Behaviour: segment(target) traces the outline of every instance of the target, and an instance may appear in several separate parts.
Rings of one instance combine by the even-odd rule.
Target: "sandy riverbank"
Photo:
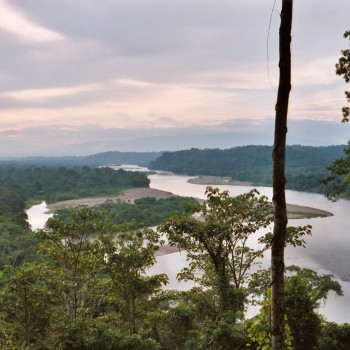
[[[324,217],[333,216],[333,214],[327,211],[309,207],[296,205],[292,204],[287,204],[288,219],[300,219],[305,218]],[[230,177],[208,176],[200,176],[196,178],[189,179],[188,182],[193,184],[208,185],[221,185],[242,186],[251,186],[251,184],[246,182],[234,181]]]
[[[117,201],[123,201],[132,202],[137,199],[145,197],[168,198],[177,196],[172,193],[165,191],[149,188],[133,188],[126,191],[120,196],[108,197],[84,198],[64,201],[51,204],[48,205],[49,212],[51,213],[60,208],[64,207],[87,206],[93,206],[101,204],[108,200],[116,202]],[[307,218],[332,216],[333,214],[329,212],[322,210],[314,208],[289,204],[287,204],[288,218],[293,219]]]
[[[105,203],[108,200],[114,202],[120,201],[133,202],[137,199],[145,197],[154,197],[159,199],[162,198],[178,197],[170,192],[149,188],[133,188],[127,190],[121,195],[117,196],[101,197],[93,197],[76,199],[64,201],[53,203],[48,205],[49,212],[51,213],[60,208],[66,207],[87,206],[93,206]]]
[[[222,185],[241,186],[251,186],[252,184],[248,182],[237,181],[233,180],[229,177],[212,176],[204,175],[206,176],[202,175],[195,178],[192,178],[187,181],[192,184],[209,185]]]
[[[94,206],[99,204],[103,204],[106,200],[117,201],[123,201],[132,202],[139,198],[148,197],[164,198],[177,197],[173,193],[150,188],[135,188],[125,191],[121,196],[107,197],[84,198],[59,202],[48,205],[49,211],[51,213],[60,208],[66,207],[85,206]],[[287,204],[288,218],[293,219],[316,217],[321,217],[332,216],[332,213],[314,208],[289,204]],[[168,245],[162,245],[155,255],[159,256],[173,253],[178,251],[178,247],[172,247]]]

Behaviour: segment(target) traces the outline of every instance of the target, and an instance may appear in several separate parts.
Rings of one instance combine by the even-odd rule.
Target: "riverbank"
[[[288,191],[288,196],[290,203],[299,204],[308,208],[317,208],[333,212],[334,216],[321,219],[317,218],[305,219],[298,221],[290,220],[289,224],[293,226],[303,226],[309,223],[312,227],[312,236],[305,237],[307,242],[306,249],[300,247],[287,249],[286,256],[286,264],[309,268],[320,274],[333,274],[342,286],[345,296],[341,298],[332,294],[328,299],[326,305],[321,308],[320,312],[326,316],[330,321],[339,322],[349,322],[350,308],[350,282],[340,281],[341,276],[344,280],[350,271],[350,261],[346,258],[348,254],[347,250],[350,244],[348,221],[348,214],[350,210],[350,202],[342,200],[335,203],[328,202],[324,196],[320,194]],[[204,199],[205,184],[201,185],[194,185],[187,182],[190,176],[158,173],[149,176],[151,182],[149,187],[170,192],[179,196],[188,196]],[[166,273],[172,281],[169,288],[178,288],[179,284],[176,279],[177,274],[186,263],[186,253],[177,254],[178,248],[174,247],[164,246],[157,252],[157,264],[153,271],[155,273]],[[237,195],[251,189],[251,187],[231,186],[219,186],[229,190],[232,195]],[[260,193],[271,197],[271,188],[259,187]]]
[[[133,203],[137,199],[148,197],[154,197],[158,199],[164,198],[179,197],[170,192],[149,188],[133,188],[127,190],[122,194],[118,196],[94,197],[75,199],[58,202],[47,205],[48,213],[52,213],[56,210],[60,208],[66,207],[87,206],[91,207],[97,205],[105,203],[107,200],[114,202],[120,201]]]
[[[229,177],[212,176],[206,175],[201,175],[197,177],[189,179],[187,182],[192,184],[209,185],[215,186],[216,185],[222,185],[241,186],[251,186],[253,185],[249,182],[237,181],[233,180]]]
[[[310,207],[291,204],[287,204],[288,219],[302,219],[307,218],[326,217],[333,216],[333,214],[327,211],[322,210]],[[212,176],[202,175],[195,178],[191,178],[186,182],[193,184],[213,186],[221,185],[240,186],[252,186],[252,184],[247,182],[235,181],[228,177]]]
[[[60,208],[66,207],[89,206],[89,207],[105,203],[107,200],[112,202],[123,201],[133,203],[137,199],[145,197],[165,198],[176,197],[173,193],[166,191],[150,188],[133,188],[125,191],[122,195],[109,197],[102,197],[74,199],[50,204],[48,206],[48,212],[51,213]],[[309,207],[290,204],[287,204],[288,219],[297,219],[321,217],[326,217],[334,215],[327,211]]]

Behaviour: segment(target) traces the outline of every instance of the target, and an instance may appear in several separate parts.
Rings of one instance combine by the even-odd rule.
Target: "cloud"
[[[4,0],[0,0],[0,28],[9,32],[13,34],[28,43],[35,42],[47,42],[59,40],[63,38],[63,36],[57,32],[43,27],[32,22],[22,13],[15,8],[8,4],[8,1]]]
[[[7,91],[7,92],[0,93],[0,98],[7,98],[16,100],[21,101],[37,102],[41,102],[60,97],[67,96],[77,95],[82,93],[91,91],[96,89],[96,85],[88,85],[86,86],[80,86],[61,88],[36,89],[24,90]]]
[[[170,0],[154,1],[142,0],[122,1],[106,0],[102,2],[81,0],[48,1],[44,0],[0,0],[0,12],[7,15],[0,29],[0,49],[3,54],[0,65],[0,131],[19,131],[11,136],[22,142],[9,147],[4,142],[4,149],[40,150],[40,146],[33,144],[51,130],[56,131],[63,150],[84,152],[94,147],[101,149],[114,146],[129,147],[124,135],[135,135],[128,139],[131,145],[142,148],[141,140],[156,147],[163,131],[164,144],[168,136],[174,147],[177,139],[180,145],[219,145],[210,130],[226,135],[225,127],[232,133],[231,143],[244,142],[249,139],[234,132],[240,129],[243,135],[254,134],[253,141],[261,142],[271,135],[266,120],[272,123],[277,95],[268,81],[268,70],[275,90],[278,84],[278,52],[279,2],[273,14],[269,41],[267,45],[267,32],[272,5],[262,1],[226,0],[215,2],[196,0]],[[340,50],[348,44],[342,37],[350,10],[350,2],[336,0],[319,5],[319,0],[297,2],[294,7],[292,66],[293,83],[289,119],[295,121],[310,119],[338,123],[341,107],[344,103],[344,82],[333,73]],[[89,133],[85,127],[97,124],[102,129]],[[42,130],[43,135],[31,138],[29,130]],[[267,46],[269,47],[269,63],[267,59]],[[100,140],[99,135],[106,137],[106,141]],[[250,120],[245,123],[232,120]],[[198,135],[204,135],[201,142]]]

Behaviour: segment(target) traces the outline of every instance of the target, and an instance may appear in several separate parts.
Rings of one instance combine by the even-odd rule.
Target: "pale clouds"
[[[25,42],[31,43],[32,42],[47,42],[59,40],[63,38],[63,36],[56,32],[40,26],[33,23],[22,13],[10,5],[10,3],[5,0],[0,0],[0,28],[1,28],[18,37]]]
[[[89,86],[81,86],[62,88],[33,89],[23,90],[17,90],[4,92],[0,93],[0,98],[6,98],[15,100],[23,102],[38,102],[38,103],[57,98],[66,96],[70,96],[80,94],[84,92],[90,91],[95,89],[96,87],[94,84]]]
[[[2,55],[0,62],[0,131],[7,132],[3,146],[6,151],[18,147],[31,153],[40,150],[38,144],[57,131],[57,147],[52,146],[49,152],[73,151],[78,143],[80,151],[104,144],[96,135],[106,135],[106,130],[121,130],[114,137],[133,134],[137,140],[141,140],[140,133],[154,131],[151,136],[143,138],[145,149],[168,131],[182,137],[184,130],[213,129],[222,134],[233,120],[247,119],[245,127],[251,130],[240,142],[252,143],[263,140],[262,130],[267,133],[267,120],[272,125],[278,80],[278,51],[279,1],[272,17],[268,69],[266,59],[267,32],[273,0],[225,0],[218,2],[204,2],[200,0],[164,0],[160,1],[136,0],[106,0],[102,2],[81,0],[48,1],[44,0],[0,0],[0,48]],[[294,3],[293,46],[293,85],[289,120],[312,120],[337,123],[340,119],[340,109],[345,102],[344,96],[345,84],[334,73],[334,66],[341,51],[348,44],[341,36],[347,28],[350,5],[349,0],[335,0],[320,4],[318,0],[309,0]],[[86,125],[99,125],[100,132],[86,132]],[[105,147],[117,146],[118,142],[104,142]],[[74,131],[62,131],[62,127],[72,127]],[[270,74],[272,88],[268,77],[268,70]],[[184,132],[188,137],[194,133]]]

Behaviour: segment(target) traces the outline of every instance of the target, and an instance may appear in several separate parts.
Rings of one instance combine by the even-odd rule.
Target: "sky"
[[[40,155],[45,156],[84,155],[113,150],[126,151],[158,151],[196,148],[227,148],[250,144],[272,145],[273,141],[274,109],[278,84],[278,34],[282,1],[266,0],[103,0],[0,0],[0,157]],[[335,75],[335,64],[340,56],[340,50],[350,46],[342,34],[349,29],[350,0],[304,0],[294,2],[292,45],[292,90],[290,101],[287,143],[320,146],[346,143],[350,136],[349,124],[341,124],[341,107],[346,105],[344,91],[350,88],[341,78]]]

